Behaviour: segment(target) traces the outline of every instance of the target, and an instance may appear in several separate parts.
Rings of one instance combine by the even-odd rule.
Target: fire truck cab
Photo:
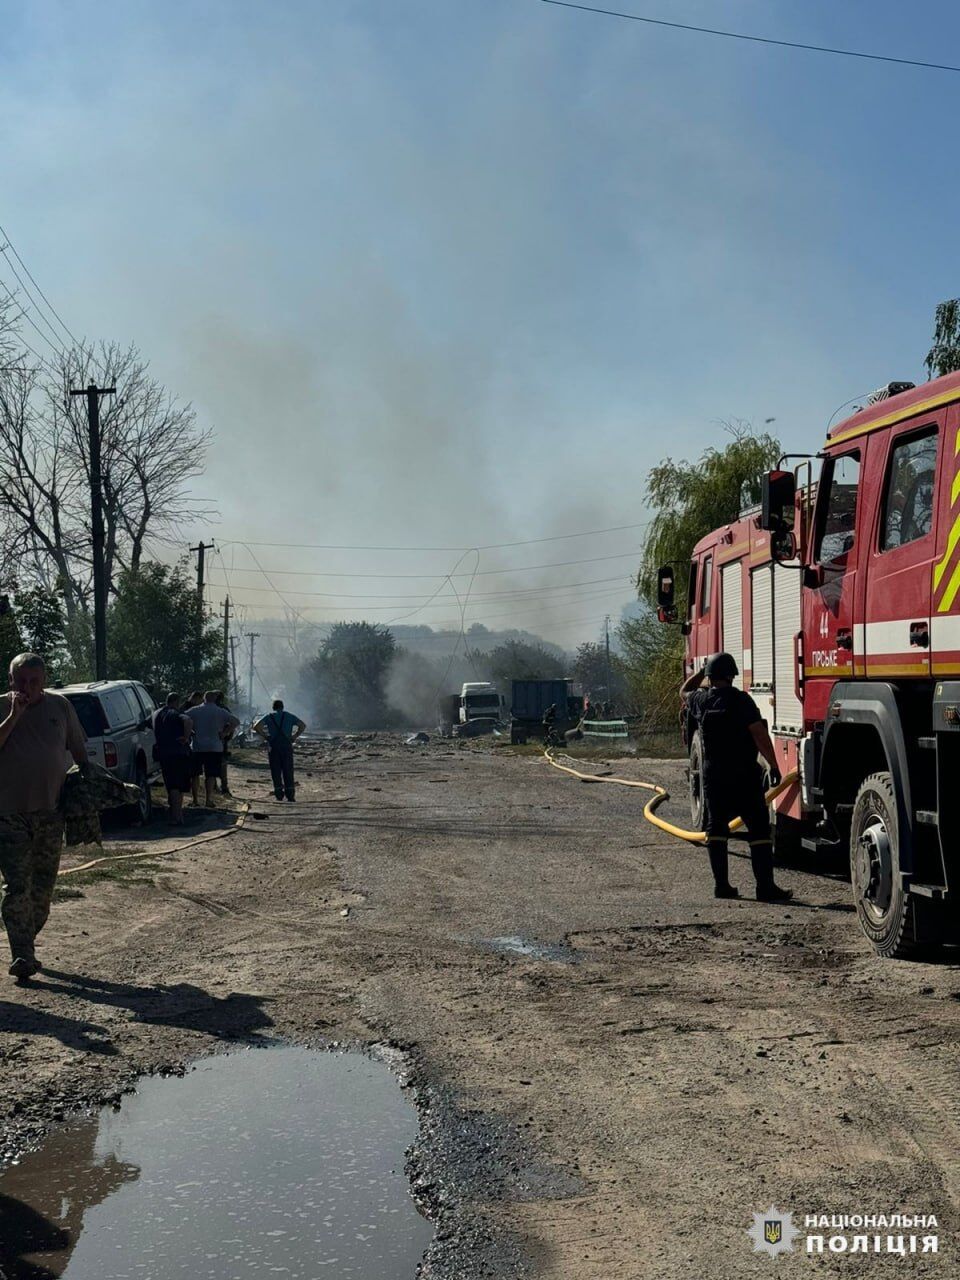
[[[960,372],[925,384],[893,383],[872,396],[869,404],[832,430],[819,456],[764,476],[762,506],[702,539],[692,551],[685,632],[687,674],[721,648],[735,655],[747,688],[766,716],[784,772],[797,769],[800,780],[775,801],[777,838],[811,850],[827,847],[848,851],[854,900],[861,925],[879,954],[900,958],[937,942],[958,940],[960,880],[960,804],[950,800],[951,780],[960,778]],[[701,743],[689,742],[692,817],[702,820],[699,781]],[[670,619],[669,588],[663,586],[660,616]],[[673,570],[663,570],[660,582],[669,584]]]

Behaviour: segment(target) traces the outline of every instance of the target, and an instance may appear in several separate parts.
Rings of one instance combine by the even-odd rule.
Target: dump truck
[[[511,698],[511,743],[525,743],[529,737],[543,737],[543,715],[551,705],[555,705],[557,710],[555,724],[557,731],[561,733],[578,722],[582,713],[583,699],[574,690],[573,682],[567,679],[516,679],[512,681]]]
[[[832,850],[848,856],[853,899],[861,927],[880,956],[904,957],[960,938],[960,807],[950,795],[960,766],[960,372],[917,386],[907,382],[890,383],[832,431],[817,455],[788,455],[762,479],[759,504],[696,543],[688,572],[684,673],[691,674],[711,653],[725,649],[736,658],[743,682],[768,720],[783,775],[796,769],[798,780],[774,801],[776,842],[801,854]],[[702,744],[696,734],[688,744],[691,816],[702,824]],[[661,621],[676,622],[673,565],[659,570],[658,601]]]

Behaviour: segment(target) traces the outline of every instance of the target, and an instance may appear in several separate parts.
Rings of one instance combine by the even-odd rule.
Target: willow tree
[[[935,329],[933,345],[927,355],[925,362],[929,378],[938,377],[960,369],[960,298],[943,301],[937,306],[935,316]]]
[[[744,505],[759,502],[761,476],[775,465],[782,452],[781,443],[767,432],[755,433],[748,423],[737,422],[723,424],[730,439],[723,447],[707,449],[696,462],[665,459],[649,471],[646,490],[647,503],[654,514],[644,544],[636,585],[641,598],[654,603],[656,595],[656,572],[659,565],[672,564],[677,572],[677,598],[681,616],[686,605],[686,568],[694,545],[712,530],[737,519]]]
[[[686,616],[687,567],[694,545],[710,531],[736,520],[744,506],[759,502],[761,476],[775,465],[782,451],[780,442],[767,432],[755,433],[748,423],[737,422],[723,424],[730,440],[722,447],[709,448],[696,461],[663,460],[648,473],[646,497],[653,514],[644,545],[637,580],[638,596],[648,606],[640,618],[625,620],[618,629],[631,703],[651,727],[667,726],[676,718],[677,688],[681,679],[682,638],[679,627],[659,623],[654,612],[657,568],[672,563],[676,572],[676,596],[679,616]]]

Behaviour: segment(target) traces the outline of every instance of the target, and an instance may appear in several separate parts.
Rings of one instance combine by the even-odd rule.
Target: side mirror
[[[782,526],[771,532],[770,542],[771,558],[778,563],[783,563],[795,560],[799,552],[796,538],[791,530]]]
[[[676,621],[675,594],[675,580],[672,566],[661,566],[657,572],[657,593],[658,615],[659,622],[670,623]]]
[[[762,479],[762,489],[760,527],[768,531],[775,531],[792,524],[796,489],[796,479],[793,472],[774,470],[765,474]],[[787,520],[788,511],[791,519]]]

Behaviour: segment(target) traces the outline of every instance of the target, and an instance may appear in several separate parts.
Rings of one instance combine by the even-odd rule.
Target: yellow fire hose
[[[658,784],[615,777],[603,777],[582,772],[560,763],[553,758],[552,748],[547,748],[544,753],[545,758],[555,768],[589,783],[606,783],[651,791],[655,794],[644,806],[643,815],[650,823],[669,834],[693,843],[703,844],[706,840],[706,833],[683,829],[658,816],[656,810],[671,794]],[[798,773],[791,770],[778,785],[767,790],[765,800],[769,803],[797,781]],[[743,826],[743,819],[738,817],[729,823],[729,831],[734,832]]]

